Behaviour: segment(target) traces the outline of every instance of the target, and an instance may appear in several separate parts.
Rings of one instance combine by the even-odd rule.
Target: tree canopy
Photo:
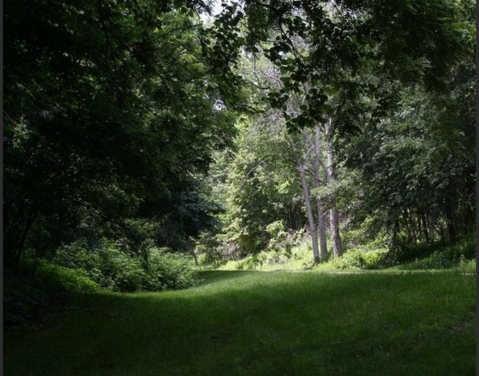
[[[190,252],[207,233],[216,247],[241,249],[240,255],[261,252],[271,241],[271,223],[281,223],[294,233],[307,225],[314,241],[315,224],[326,257],[326,229],[332,233],[334,256],[342,255],[339,229],[368,225],[371,231],[387,232],[393,248],[440,237],[453,241],[473,228],[475,209],[475,52],[475,3],[471,1],[276,0],[248,0],[222,3],[222,12],[206,21],[201,15],[211,13],[211,3],[200,1],[32,1],[8,1],[5,5],[4,120],[5,179],[4,212],[4,244],[7,264],[15,265],[25,252],[30,256],[54,258],[59,248],[76,243],[87,244],[92,253],[107,240],[115,240],[119,247],[148,263],[148,249],[154,246]]]

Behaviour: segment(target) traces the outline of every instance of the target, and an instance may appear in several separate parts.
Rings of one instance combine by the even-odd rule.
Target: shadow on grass
[[[475,367],[475,325],[471,309],[475,296],[475,285],[471,279],[452,274],[390,275],[335,275],[268,273],[249,271],[208,271],[199,273],[204,282],[199,288],[158,294],[97,294],[85,296],[55,330],[21,334],[6,344],[6,375],[86,375],[90,376],[179,375],[395,375],[424,375],[471,374]],[[217,283],[219,288],[200,288]]]

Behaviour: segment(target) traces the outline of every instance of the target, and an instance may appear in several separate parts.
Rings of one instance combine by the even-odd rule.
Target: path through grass
[[[275,272],[210,271],[201,273],[202,283],[191,289],[173,292],[122,294],[106,293],[77,297],[56,324],[34,332],[24,330],[6,339],[4,370],[6,375],[46,375],[125,376],[143,375],[409,375],[475,375],[475,276],[451,272],[407,274],[402,275],[383,273],[367,274],[331,275],[314,272],[291,273]]]

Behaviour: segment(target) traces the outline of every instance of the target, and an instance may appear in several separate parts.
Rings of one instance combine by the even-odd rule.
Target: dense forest
[[[131,0],[64,1],[60,0],[7,0],[4,4],[4,163],[3,232],[5,287],[4,292],[5,328],[32,321],[59,290],[132,292],[187,288],[198,283],[198,271],[214,269],[305,269],[314,271],[384,269],[411,263],[422,269],[452,268],[475,264],[476,188],[476,3],[471,0],[241,0],[237,1]]]
[[[215,18],[206,16],[211,9],[204,2],[14,2],[5,3],[5,33],[4,136],[5,164],[4,227],[5,265],[16,266],[22,258],[57,260],[68,265],[108,249],[148,264],[150,248],[164,248],[217,261],[257,254],[280,232],[288,232],[288,239],[304,228],[311,238],[314,263],[341,256],[346,249],[340,233],[360,229],[362,242],[381,236],[389,250],[399,252],[419,243],[455,242],[475,229],[475,4],[466,1],[402,2],[347,1],[337,2],[257,2],[223,4],[223,11]]]

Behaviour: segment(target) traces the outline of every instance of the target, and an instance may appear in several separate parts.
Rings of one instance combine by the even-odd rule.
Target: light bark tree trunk
[[[330,119],[325,125],[326,143],[327,159],[328,163],[327,170],[327,176],[329,188],[332,190],[334,185],[335,177],[334,161],[333,144],[333,127],[332,122]],[[336,258],[342,255],[342,250],[339,229],[339,219],[338,214],[336,210],[336,201],[334,197],[333,200],[332,207],[329,212],[330,216],[330,223],[332,239],[333,253],[334,257]]]
[[[320,198],[316,199],[318,214],[318,223],[320,242],[320,249],[323,260],[327,259],[327,249],[326,228],[326,224],[323,207],[323,204]],[[314,179],[316,188],[320,188],[320,168],[322,163],[321,156],[321,138],[320,129],[318,125],[316,125],[315,130],[315,169],[314,167],[315,174]]]
[[[324,164],[321,158],[321,135],[319,126],[315,127],[314,142],[309,133],[304,133],[305,142],[309,148],[314,149],[314,155],[312,159],[313,163],[313,182],[314,188],[320,188],[321,184],[321,180],[320,171],[324,165]],[[327,259],[327,247],[326,226],[326,222],[324,213],[323,204],[320,198],[316,198],[316,204],[318,220],[318,229],[320,252],[321,258],[323,261]]]
[[[309,190],[306,177],[305,168],[304,164],[300,160],[293,138],[289,137],[289,141],[294,153],[297,165],[301,180],[303,192],[303,195],[306,207],[307,214],[309,226],[312,239],[313,255],[314,264],[318,264],[320,260],[319,255],[318,242],[317,235],[311,203],[310,198]]]

